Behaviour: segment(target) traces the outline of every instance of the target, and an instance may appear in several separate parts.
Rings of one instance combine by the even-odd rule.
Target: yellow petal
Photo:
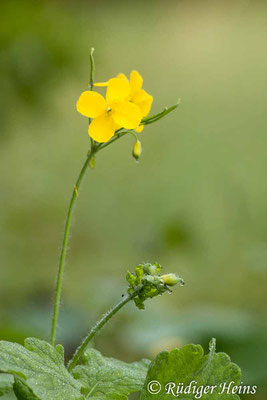
[[[143,80],[141,76],[138,72],[139,71],[132,71],[130,75],[130,80],[131,94],[133,95],[137,92],[141,90],[143,84]]]
[[[127,77],[124,75],[126,74],[120,73],[116,76],[119,78],[126,78],[127,80],[128,81]]]
[[[91,91],[84,91],[81,95],[77,102],[77,111],[83,115],[90,118],[95,118],[102,114],[106,111],[107,105],[105,100],[103,96],[98,93]]]
[[[111,104],[115,102],[125,101],[130,95],[130,85],[125,75],[121,74],[114,78],[113,78],[108,81],[108,85],[106,95],[106,99],[109,104]]]
[[[89,126],[88,132],[90,136],[91,137],[96,141],[100,143],[106,142],[114,135],[115,129],[115,124],[111,115],[111,114],[106,113],[94,119]]]
[[[144,125],[139,125],[135,130],[137,133],[141,133],[143,131],[144,127]]]
[[[121,126],[115,123],[115,130],[117,130],[123,127],[121,127]]]
[[[113,118],[116,124],[117,124],[127,129],[135,129],[139,124],[141,120],[142,116],[140,110],[140,108],[136,105],[130,102],[125,101],[127,102],[122,102],[115,105],[114,104],[113,113]]]
[[[141,111],[142,117],[145,117],[149,112],[150,111],[153,100],[153,97],[146,92],[146,91],[142,89],[143,90],[138,91],[132,98],[132,100],[135,104],[139,106]]]
[[[108,81],[106,82],[102,82],[94,83],[94,86],[99,87],[104,87],[108,86]]]

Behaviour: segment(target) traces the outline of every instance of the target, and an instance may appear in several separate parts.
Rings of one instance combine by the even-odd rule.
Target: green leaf
[[[23,379],[16,377],[15,378],[15,382],[13,388],[15,394],[17,399],[20,400],[40,400],[40,398],[35,395],[32,390],[28,387],[26,383]]]
[[[46,342],[35,338],[29,338],[25,340],[25,347],[19,344],[5,341],[0,341],[0,371],[13,374],[24,379],[30,390],[38,397],[43,400],[60,400],[64,399],[73,400],[80,400],[84,399],[80,392],[81,388],[81,384],[74,379],[71,374],[69,374],[64,365],[63,347],[60,345],[56,346],[55,348]]]
[[[13,388],[14,381],[14,377],[12,375],[8,374],[0,373],[0,396],[2,396],[10,392]]]
[[[210,354],[204,355],[203,348],[199,345],[188,345],[184,346],[180,349],[175,349],[170,352],[164,351],[158,354],[158,355],[151,364],[148,373],[141,396],[141,400],[153,400],[151,399],[164,400],[174,398],[177,393],[177,388],[183,384],[184,390],[192,381],[191,388],[184,393],[179,392],[179,399],[195,399],[197,398],[213,400],[236,400],[240,397],[236,394],[228,394],[224,392],[220,394],[224,383],[228,384],[233,381],[232,387],[240,384],[241,372],[239,367],[230,360],[229,356],[224,353],[215,353],[215,338],[210,342]],[[201,397],[196,397],[197,390],[201,392],[201,386],[207,387],[212,385],[216,387],[212,390],[211,387],[206,394],[202,393]],[[193,392],[193,385],[196,384],[195,395]],[[154,380],[154,384],[150,383]]]
[[[72,372],[74,377],[80,381],[83,387],[83,391],[87,395],[86,399],[102,399],[123,400],[127,399],[129,394],[141,390],[143,386],[150,361],[146,360],[143,360],[139,362],[128,363],[111,358],[102,357],[101,353],[93,349],[88,349],[85,353],[82,360],[82,364],[75,367]]]

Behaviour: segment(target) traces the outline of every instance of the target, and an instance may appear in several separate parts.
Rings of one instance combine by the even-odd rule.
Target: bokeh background
[[[65,344],[68,357],[96,318],[119,299],[125,290],[125,273],[144,261],[159,261],[167,271],[177,271],[187,283],[173,293],[147,302],[145,311],[140,312],[130,303],[95,340],[95,346],[106,355],[132,361],[142,357],[152,357],[160,351],[193,342],[202,344],[207,351],[209,338],[217,337],[217,351],[226,351],[243,370],[243,383],[260,386],[254,399],[267,399],[267,341],[267,241],[266,70],[266,2],[258,0],[82,1],[1,1],[0,7],[0,65],[1,87],[0,114],[0,174],[1,178],[0,235],[0,338],[22,343],[26,336],[49,337],[56,272],[66,212],[73,185],[88,150],[87,119],[76,113],[75,102],[89,83],[89,47],[95,47],[96,81],[106,80],[120,72],[128,73],[136,68],[144,77],[144,88],[154,96],[153,113],[182,99],[180,107],[166,118],[146,128],[140,136],[143,147],[141,161],[137,164],[131,156],[133,137],[125,137],[98,155],[95,171],[88,171],[80,192],[75,214],[65,275],[63,299],[57,340]]]

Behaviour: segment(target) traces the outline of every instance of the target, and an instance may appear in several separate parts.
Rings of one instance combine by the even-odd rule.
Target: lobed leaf
[[[60,400],[64,399],[73,400],[81,400],[85,398],[81,395],[81,384],[73,378],[73,377],[67,370],[64,365],[64,351],[61,345],[54,347],[44,341],[34,338],[29,338],[25,340],[25,347],[19,344],[5,341],[0,341],[0,371],[10,373],[22,379],[16,382],[18,393],[27,391],[25,383],[29,389],[28,392],[43,400]],[[26,394],[23,398],[27,398]]]
[[[27,385],[24,379],[16,377],[15,376],[15,381],[13,386],[13,390],[18,400],[40,400],[40,398],[36,396],[33,392]]]
[[[83,389],[83,393],[87,395],[86,399],[111,400],[123,400],[127,399],[130,393],[140,391],[143,387],[148,368],[150,361],[144,360],[138,362],[128,363],[111,358],[103,357],[101,353],[94,349],[88,349],[85,353],[82,360],[82,364],[75,367],[72,372],[74,377],[81,382]]]
[[[2,396],[12,391],[14,382],[14,378],[12,375],[3,373],[0,373],[0,396]]]
[[[170,352],[166,351],[159,353],[150,366],[141,396],[141,400],[151,400],[157,398],[157,400],[166,400],[176,396],[169,390],[167,384],[171,383],[174,385],[173,390],[175,394],[179,383],[183,385],[184,388],[189,385],[192,381],[196,381],[197,387],[202,386],[215,386],[213,393],[202,394],[201,397],[196,397],[192,388],[190,393],[180,393],[177,397],[184,399],[191,399],[200,398],[203,400],[236,400],[240,397],[236,394],[229,394],[225,393],[219,394],[222,390],[222,386],[224,383],[228,384],[233,381],[233,385],[239,385],[241,377],[241,373],[240,369],[236,364],[232,363],[228,355],[224,353],[215,353],[215,340],[212,340],[210,348],[210,354],[204,355],[203,348],[199,345],[186,345],[179,349],[175,349]],[[157,394],[151,392],[149,384],[152,380],[157,382],[152,387],[152,391],[159,390]]]

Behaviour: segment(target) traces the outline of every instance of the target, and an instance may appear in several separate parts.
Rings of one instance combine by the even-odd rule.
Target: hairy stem
[[[88,344],[93,338],[96,334],[114,315],[126,304],[134,298],[143,287],[142,283],[138,286],[137,286],[133,293],[124,297],[123,298],[120,302],[116,305],[100,318],[100,319],[90,331],[88,335],[85,337],[80,345],[76,350],[73,357],[69,362],[68,367],[68,371],[70,371],[75,367],[79,360],[82,355],[86,349]]]
[[[62,285],[64,269],[65,259],[67,250],[71,220],[76,199],[78,196],[78,190],[88,166],[91,159],[94,156],[95,152],[93,148],[87,156],[85,163],[84,163],[74,187],[68,209],[67,216],[65,224],[63,240],[62,245],[57,276],[56,288],[56,292],[53,313],[51,332],[51,344],[54,345],[55,343],[56,330],[59,310],[61,297]]]

